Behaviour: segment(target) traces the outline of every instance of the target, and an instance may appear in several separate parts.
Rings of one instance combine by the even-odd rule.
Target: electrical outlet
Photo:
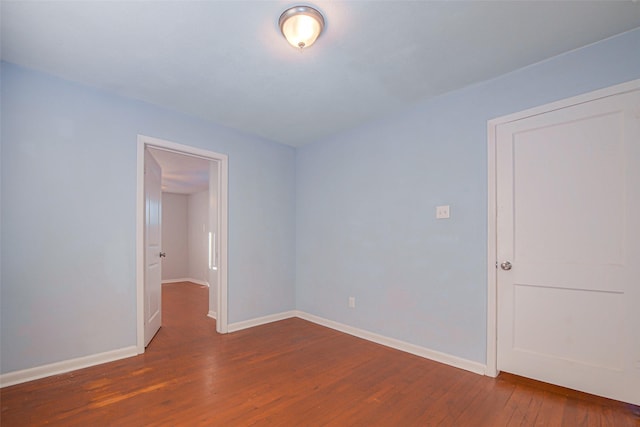
[[[445,219],[450,218],[450,206],[448,205],[443,205],[441,206],[437,206],[436,209],[436,218],[439,219]]]
[[[351,308],[355,308],[355,297],[349,297],[348,300],[348,307]]]

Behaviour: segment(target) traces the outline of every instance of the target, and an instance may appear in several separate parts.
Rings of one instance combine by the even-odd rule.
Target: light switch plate
[[[445,219],[450,218],[450,206],[448,205],[443,205],[441,206],[437,206],[436,209],[436,218],[439,219]]]

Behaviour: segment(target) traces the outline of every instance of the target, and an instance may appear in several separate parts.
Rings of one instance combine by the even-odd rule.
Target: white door
[[[144,262],[145,267],[144,280],[144,345],[147,346],[161,326],[161,195],[161,169],[157,162],[145,147],[144,182],[145,205]]]
[[[635,404],[640,404],[640,89],[498,125],[496,130],[497,218],[497,272],[497,366],[500,370]]]

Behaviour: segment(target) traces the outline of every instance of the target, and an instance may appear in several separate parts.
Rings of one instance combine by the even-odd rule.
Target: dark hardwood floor
[[[494,379],[474,374],[375,344],[298,319],[290,319],[226,335],[216,335],[214,320],[207,318],[207,288],[191,284],[180,283],[163,286],[163,327],[143,355],[5,388],[0,391],[2,426],[59,425],[88,426],[199,426],[249,426],[253,425],[300,426],[640,426],[640,408],[507,374]]]

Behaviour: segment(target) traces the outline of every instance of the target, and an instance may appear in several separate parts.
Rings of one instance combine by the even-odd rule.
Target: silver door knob
[[[511,270],[512,266],[512,264],[508,261],[506,261],[500,264],[500,265],[503,270]]]
[[[163,258],[161,257],[166,257],[166,253],[162,252],[160,252],[159,257]]]

